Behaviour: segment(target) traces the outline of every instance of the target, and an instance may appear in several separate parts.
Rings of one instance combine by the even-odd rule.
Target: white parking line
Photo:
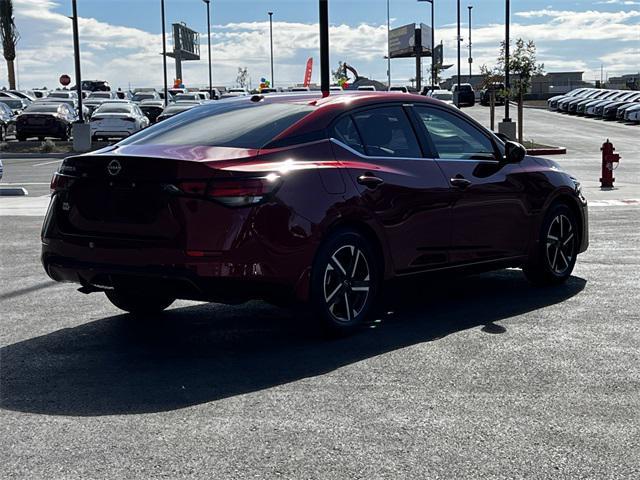
[[[620,206],[640,206],[640,199],[624,199],[622,200],[601,200],[589,201],[588,206],[591,207],[597,207]]]
[[[48,165],[56,163],[59,163],[63,161],[63,159],[58,159],[56,160],[40,163],[38,163],[31,166],[36,167],[41,166]]]
[[[32,185],[30,186],[37,185],[50,185],[50,182],[17,182],[10,183],[12,182],[6,182],[8,183],[2,182],[4,183],[0,183],[0,187],[5,186],[23,186],[28,185],[26,186]]]

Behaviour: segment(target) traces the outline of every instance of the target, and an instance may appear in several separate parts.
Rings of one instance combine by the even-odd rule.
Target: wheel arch
[[[539,228],[548,211],[556,205],[564,205],[568,207],[574,215],[578,224],[577,234],[578,236],[578,245],[582,245],[583,241],[585,219],[583,217],[583,213],[578,200],[573,192],[567,189],[558,190],[552,197],[551,196],[543,209],[539,224]]]

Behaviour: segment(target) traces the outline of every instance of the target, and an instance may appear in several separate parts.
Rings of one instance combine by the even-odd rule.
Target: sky
[[[512,0],[511,35],[536,42],[539,62],[545,64],[545,71],[585,71],[584,80],[600,79],[601,65],[606,76],[640,72],[640,0]],[[211,0],[213,84],[234,86],[238,67],[247,67],[254,87],[262,77],[269,77],[269,33],[268,10],[273,12],[275,80],[277,87],[303,82],[306,58],[314,57],[313,81],[319,83],[318,32],[318,0]],[[115,87],[162,86],[162,73],[160,0],[78,0],[82,77],[86,79],[106,79]],[[59,75],[66,73],[74,77],[71,20],[71,0],[13,0],[16,25],[20,35],[17,51],[18,80],[21,88],[57,87]],[[386,81],[387,0],[329,0],[330,32],[330,61],[333,69],[341,60],[353,65],[361,75]],[[480,65],[494,66],[501,40],[504,36],[504,0],[462,0],[462,73],[468,73],[468,4],[473,6],[472,28],[473,72],[478,74]],[[208,82],[206,35],[206,7],[202,0],[165,0],[167,32],[173,22],[183,22],[201,33],[201,60],[183,63],[183,80],[187,86],[205,86]],[[456,72],[456,0],[435,0],[435,38],[444,44],[445,64],[454,64],[445,77]],[[430,3],[413,0],[390,0],[391,28],[414,22],[431,24]],[[391,66],[392,84],[405,85],[416,71],[413,59],[394,59]],[[0,86],[6,84],[6,64],[0,61]],[[169,59],[168,76],[170,84],[175,76],[173,60]],[[427,57],[423,62],[427,73],[431,61]]]

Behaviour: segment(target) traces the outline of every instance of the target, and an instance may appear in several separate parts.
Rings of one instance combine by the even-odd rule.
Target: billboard
[[[420,24],[421,42],[423,52],[427,49],[430,53],[432,49],[431,45],[432,37],[431,27],[430,27],[422,23]]]
[[[415,32],[416,28],[415,24],[410,24],[390,30],[389,35],[389,54],[391,58],[398,58],[410,56],[414,53],[415,41]]]
[[[168,55],[185,60],[200,60],[200,44],[199,33],[189,28],[183,23],[172,23],[173,31],[173,54]]]

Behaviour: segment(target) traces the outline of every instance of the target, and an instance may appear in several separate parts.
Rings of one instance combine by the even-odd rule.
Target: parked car
[[[112,91],[96,91],[91,93],[83,103],[88,109],[90,114],[104,102],[119,99],[117,93]]]
[[[139,107],[142,112],[149,120],[150,124],[156,123],[158,117],[163,111],[165,107],[164,100],[152,99],[147,100],[142,100],[139,105]]]
[[[453,85],[451,90],[455,98],[457,91],[458,97],[457,106],[475,106],[475,93],[471,84],[465,83],[460,84],[459,92],[458,89],[458,85],[457,83]]]
[[[90,128],[92,139],[98,140],[104,138],[120,138],[129,136],[149,126],[149,120],[135,103],[120,101],[115,102],[104,102],[96,109],[91,117]]]
[[[29,102],[24,99],[20,98],[16,98],[0,97],[0,102],[6,105],[13,111],[14,115],[20,114],[31,102]]]
[[[612,92],[609,90],[603,90],[599,89],[589,93],[583,97],[568,98],[559,102],[558,105],[558,110],[572,114],[576,113],[579,105],[585,105],[590,102],[596,100],[601,99],[610,94]]]
[[[340,91],[340,92],[344,90],[342,86],[338,85],[333,85],[329,87],[330,91]]]
[[[32,91],[36,99],[40,99],[44,98],[48,96],[49,92],[47,89],[33,89]]]
[[[139,92],[135,93],[134,94],[130,100],[136,103],[139,103],[144,100],[161,100],[161,98],[157,91],[144,91],[143,92]]]
[[[409,93],[409,89],[405,86],[392,86],[388,88],[388,91],[392,92],[396,92]]]
[[[626,103],[618,107],[616,113],[616,119],[619,121],[623,121],[626,119],[626,115],[627,111],[633,108],[640,106],[639,102],[629,102],[631,103]]]
[[[71,109],[77,112],[78,108],[78,103],[77,98],[58,98],[50,96],[32,103],[32,105],[36,103],[41,104],[45,104],[50,103],[57,104],[64,103],[68,105]],[[90,115],[89,108],[83,103],[82,107],[83,117],[85,121],[89,121]]]
[[[361,85],[357,87],[358,92],[359,91],[376,91],[376,89],[374,85]]]
[[[174,96],[181,93],[188,93],[189,90],[186,88],[174,87],[176,88],[169,88],[167,92]]]
[[[434,98],[450,105],[454,105],[453,100],[453,93],[448,90],[431,90],[428,95],[429,97]]]
[[[558,103],[569,98],[574,99],[578,97],[583,97],[595,89],[591,88],[579,88],[571,91],[565,94],[558,95],[554,96],[547,100],[548,110],[558,110],[559,108]]]
[[[191,92],[189,93],[180,93],[175,95],[174,97],[174,101],[178,102],[179,101],[193,101],[200,102],[203,100],[201,96],[200,97],[199,92]]]
[[[73,99],[77,100],[78,96],[76,91],[68,90],[57,90],[50,92],[48,96],[46,97],[49,99]]]
[[[492,92],[494,97],[494,105],[504,105],[505,101],[505,84],[497,82],[489,85],[485,88],[481,90],[480,95],[480,104],[484,106],[490,106]]]
[[[37,137],[40,141],[46,137],[58,138],[64,141],[68,140],[71,135],[71,126],[78,118],[75,110],[64,102],[39,102],[31,103],[21,114],[16,117],[16,138],[20,141],[24,141],[28,138],[33,137]]]
[[[51,181],[53,194],[42,231],[42,264],[53,280],[80,283],[82,293],[103,292],[116,307],[147,318],[169,306],[176,298],[233,303],[259,298],[280,304],[287,300],[307,302],[320,323],[333,332],[351,332],[372,316],[384,280],[426,272],[484,270],[520,267],[534,284],[557,285],[569,279],[578,255],[588,248],[587,207],[578,182],[553,161],[527,156],[524,147],[514,142],[504,142],[467,115],[438,101],[415,95],[407,105],[406,94],[382,92],[365,95],[347,93],[323,99],[318,95],[270,96],[204,104],[155,125],[105,150],[66,158]]]
[[[576,107],[575,113],[579,115],[586,115],[589,110],[589,116],[597,116],[596,109],[599,105],[602,105],[610,101],[613,101],[627,94],[629,92],[623,92],[616,90],[609,90],[608,93],[600,97],[600,98],[589,101],[583,102],[579,102]]]
[[[161,114],[157,116],[156,122],[159,122],[165,120],[185,111],[189,110],[196,106],[201,104],[198,102],[178,102],[180,103],[171,104],[164,108]]]
[[[21,98],[6,90],[0,90],[0,98],[11,98],[15,99],[16,98]]]
[[[640,105],[638,105],[629,108],[625,110],[624,120],[632,122],[640,122]]]
[[[131,100],[132,98],[132,93],[128,91],[118,90],[115,92],[118,99],[123,100]]]
[[[0,141],[6,141],[7,137],[15,135],[15,115],[12,109],[5,103],[1,101],[3,99],[0,99]]]
[[[310,90],[310,88],[308,87],[303,86],[299,87],[292,87],[290,88],[290,92],[309,92]]]
[[[81,80],[81,89],[92,92],[97,91],[110,91],[111,89],[110,85],[107,81],[103,80]]]
[[[596,108],[596,115],[604,119],[609,120],[615,120],[617,116],[617,109],[623,105],[630,104],[637,104],[637,102],[640,102],[640,92],[629,92],[628,94],[616,100],[607,103]]]
[[[34,91],[29,90],[25,91],[15,90],[9,90],[10,93],[12,93],[16,96],[21,98],[29,103],[36,100],[36,98],[33,92]]]

